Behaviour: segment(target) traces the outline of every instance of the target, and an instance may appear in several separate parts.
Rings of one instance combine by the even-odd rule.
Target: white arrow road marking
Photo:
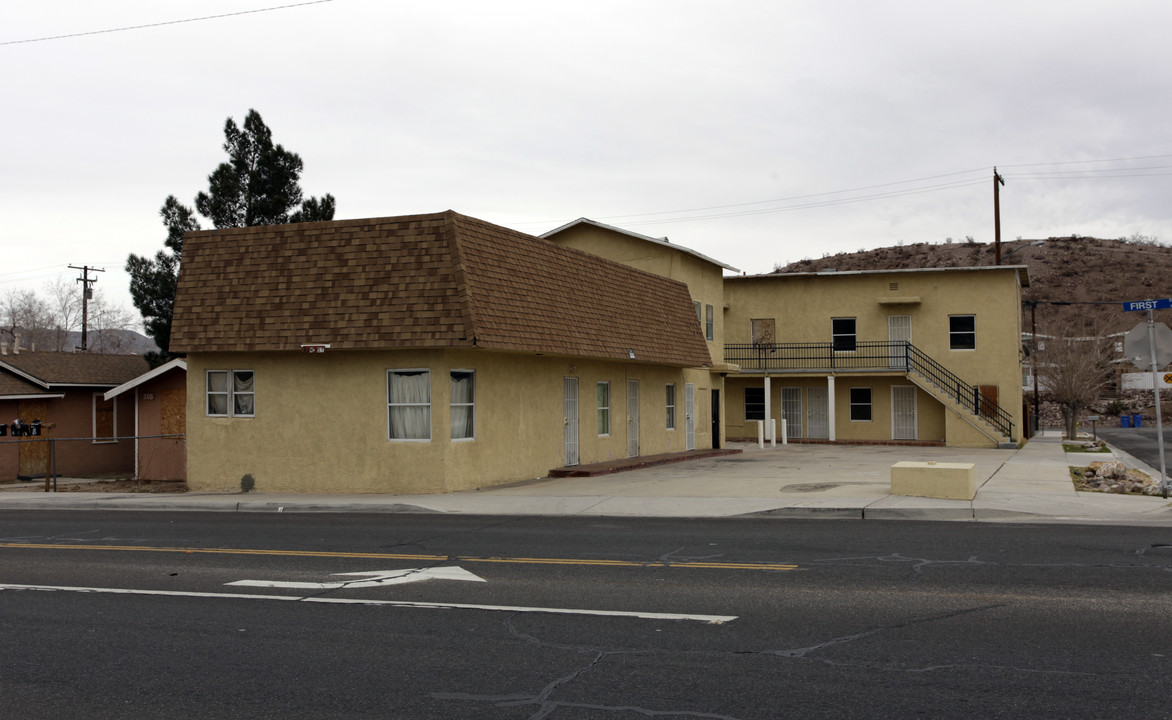
[[[712,624],[721,624],[735,620],[739,616],[731,616],[581,609],[483,605],[475,604],[374,600],[316,597],[304,597],[289,595],[265,595],[111,588],[14,584],[0,584],[0,590],[48,591],[178,597],[262,600],[332,604],[347,604],[434,609],[459,609],[521,613],[536,613],[633,618],[659,620],[697,621]]]
[[[335,573],[334,576],[366,576],[370,579],[319,583],[257,580],[241,580],[225,584],[231,586],[237,586],[324,590],[374,587],[423,581],[432,579],[482,582],[486,581],[456,565],[431,568],[412,568],[396,570]]]

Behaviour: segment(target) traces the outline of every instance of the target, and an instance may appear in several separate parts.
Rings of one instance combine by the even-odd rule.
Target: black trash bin
[[[28,435],[33,436],[41,436],[42,432],[42,422],[39,420],[34,420],[28,425],[29,429]]]
[[[4,423],[0,423],[0,437],[4,437],[7,436],[8,425]]]

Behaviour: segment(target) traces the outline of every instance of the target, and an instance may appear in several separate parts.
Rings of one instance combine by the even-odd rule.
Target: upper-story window
[[[847,352],[855,351],[857,347],[856,324],[856,318],[852,317],[848,318],[832,318],[832,347],[834,351]]]
[[[707,341],[714,341],[714,306],[710,304],[705,306],[705,335]]]
[[[949,317],[949,342],[951,350],[962,350],[975,349],[975,315],[954,315]]]

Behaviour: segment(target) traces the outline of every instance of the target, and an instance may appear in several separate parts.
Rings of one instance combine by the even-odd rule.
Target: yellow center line
[[[74,544],[1,543],[0,548],[56,550],[83,550],[153,552],[195,554],[226,554],[303,557],[387,559],[421,562],[503,563],[514,564],[569,565],[621,567],[711,569],[732,570],[797,570],[797,564],[712,562],[667,561],[649,562],[595,559],[460,556],[415,554],[246,549],[228,548],[198,548]]]

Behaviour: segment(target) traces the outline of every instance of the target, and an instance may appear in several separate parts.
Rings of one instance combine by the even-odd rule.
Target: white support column
[[[766,439],[774,439],[771,420],[771,385],[769,375],[765,373],[764,380],[764,420]]]
[[[830,374],[827,378],[828,384],[828,439],[832,442],[836,441],[836,414],[835,410],[836,406],[835,397],[835,376]]]

